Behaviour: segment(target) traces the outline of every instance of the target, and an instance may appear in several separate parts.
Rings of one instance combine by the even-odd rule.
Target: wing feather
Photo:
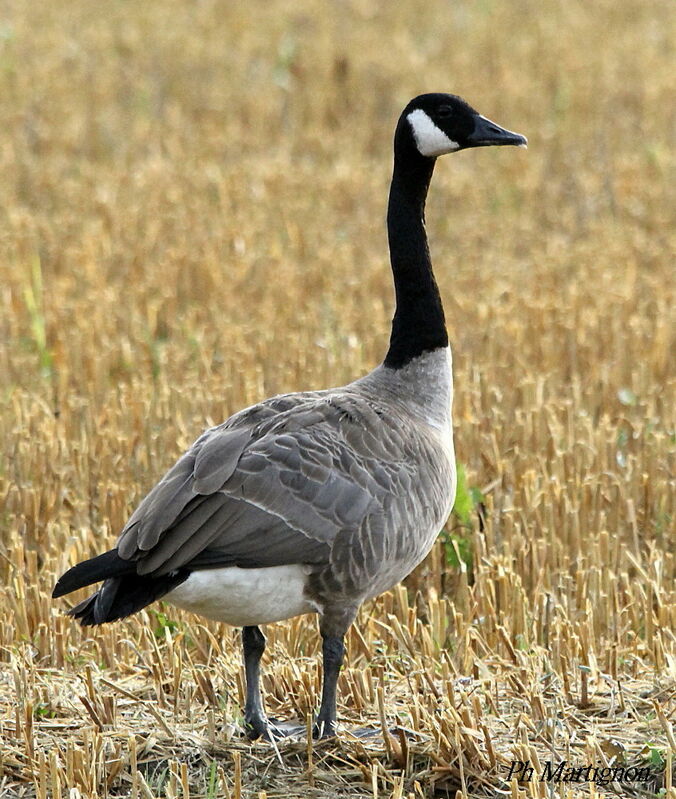
[[[211,494],[219,490],[233,473],[246,445],[251,437],[251,431],[246,428],[226,429],[219,431],[207,440],[196,455],[192,478],[194,491],[199,494]]]
[[[222,425],[204,433],[139,505],[118,539],[119,557],[137,561],[138,573],[160,576],[182,567],[205,568],[217,565],[268,566],[296,563],[334,565],[341,557],[347,571],[345,580],[355,583],[392,549],[385,520],[393,501],[403,502],[415,476],[411,465],[420,455],[411,449],[410,436],[403,423],[386,422],[364,397],[334,392],[317,392],[274,398],[237,414]]]

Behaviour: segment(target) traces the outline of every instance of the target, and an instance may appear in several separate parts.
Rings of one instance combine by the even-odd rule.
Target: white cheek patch
[[[423,156],[436,157],[459,149],[460,145],[448,137],[441,129],[437,127],[427,113],[421,109],[417,109],[406,115],[411,126],[418,149]]]

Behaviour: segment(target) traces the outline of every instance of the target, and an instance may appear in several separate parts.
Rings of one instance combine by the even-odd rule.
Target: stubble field
[[[480,797],[676,796],[671,776],[676,748],[676,559],[674,541],[674,108],[669,69],[675,50],[667,3],[660,0],[469,2],[359,0],[284,2],[7,2],[0,23],[0,797],[192,797]],[[433,551],[403,586],[364,606],[350,636],[340,684],[338,741],[246,744],[239,734],[243,696],[238,631],[159,605],[121,623],[84,631],[62,614],[70,601],[49,599],[56,577],[75,562],[109,548],[136,503],[203,428],[270,394],[344,384],[376,366],[385,352],[393,301],[384,224],[393,125],[409,97],[430,89],[458,92],[495,121],[529,136],[529,150],[478,150],[440,161],[428,204],[428,231],[454,352],[456,450],[466,478],[459,505]],[[317,623],[309,617],[267,627],[264,688],[270,715],[305,720],[318,704],[320,677]],[[553,764],[651,767],[652,780],[605,784],[508,781],[512,760]],[[349,732],[362,724],[403,731],[359,741]]]

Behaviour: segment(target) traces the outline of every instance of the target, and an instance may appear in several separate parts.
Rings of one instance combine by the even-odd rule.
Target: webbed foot
[[[270,741],[274,741],[289,737],[302,736],[305,732],[306,726],[290,722],[284,722],[277,719],[256,715],[245,719],[244,728],[246,737],[251,741],[259,739]]]

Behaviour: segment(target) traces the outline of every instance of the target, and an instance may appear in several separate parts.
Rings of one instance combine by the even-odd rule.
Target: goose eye
[[[453,114],[453,108],[449,105],[443,105],[438,108],[437,113],[437,117],[443,119],[450,118]]]

